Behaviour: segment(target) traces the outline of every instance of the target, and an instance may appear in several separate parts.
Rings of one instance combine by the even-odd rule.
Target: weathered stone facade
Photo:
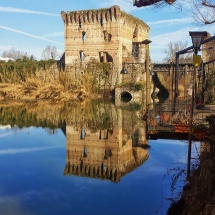
[[[119,6],[111,6],[113,7],[103,9],[65,12],[61,11],[61,15],[64,22],[65,40],[65,65],[73,64],[75,62],[81,62],[86,63],[91,61],[104,62],[112,62],[115,64],[119,65],[120,69],[124,58],[124,62],[129,57],[133,57],[136,62],[145,62],[146,45],[143,41],[148,39],[150,27],[142,21],[120,10]]]
[[[202,45],[202,59],[204,63],[215,59],[214,48],[213,48],[215,44],[215,40],[213,40],[209,42]],[[204,38],[204,40],[208,39],[212,36],[207,32],[207,34]]]
[[[83,122],[79,125],[71,121],[67,120],[66,126],[65,131],[66,129],[66,165],[64,171],[64,175],[74,175],[98,178],[110,180],[114,182],[119,182],[121,177],[132,171],[148,159],[149,155],[148,150],[143,148],[143,144],[147,144],[146,135],[146,128],[144,123],[135,121],[136,125],[131,123],[131,119],[138,118],[138,112],[134,113],[128,111],[124,111],[109,104],[108,115],[111,122],[106,124],[106,126],[102,126],[97,130],[93,130],[89,127],[89,123],[84,123],[84,114],[83,117]],[[100,113],[106,110],[107,106],[105,106],[103,110],[100,108]]]

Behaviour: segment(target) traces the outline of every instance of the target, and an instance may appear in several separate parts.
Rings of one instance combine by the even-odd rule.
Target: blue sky
[[[138,9],[132,6],[132,0],[84,0],[74,1],[63,0],[59,1],[43,0],[32,1],[26,0],[8,0],[6,1],[0,0],[0,56],[3,51],[14,47],[19,50],[27,52],[29,56],[32,54],[39,60],[41,57],[42,52],[46,47],[48,45],[56,47],[59,53],[63,53],[64,49],[64,34],[63,36],[64,26],[60,14],[61,11],[69,11],[109,7],[113,5],[119,5],[121,9],[142,20],[150,26],[150,39],[152,42],[150,45],[150,54],[153,62],[161,62],[165,56],[164,51],[170,41],[187,41],[189,47],[191,44],[191,39],[189,35],[189,31],[201,31],[205,30],[214,35],[213,25],[202,27],[193,24],[192,20],[186,12],[180,12],[171,7],[167,7],[156,11],[151,8],[142,8]]]

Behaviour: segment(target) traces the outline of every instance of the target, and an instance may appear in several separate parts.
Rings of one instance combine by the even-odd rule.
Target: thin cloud
[[[32,14],[42,15],[55,16],[60,16],[60,14],[56,14],[44,12],[37,11],[24,9],[9,7],[0,7],[0,12],[4,12],[17,13]]]
[[[158,48],[162,48],[162,49],[166,48],[169,42],[172,41],[183,41],[181,42],[189,41],[190,39],[190,43],[191,45],[191,40],[188,32],[192,30],[189,28],[183,28],[177,31],[161,34],[150,38],[152,41],[150,48],[155,48],[157,50]]]
[[[99,6],[100,7],[111,7],[113,5],[119,5],[121,10],[125,11],[126,12],[130,12],[136,10],[138,10],[138,8],[133,6],[133,0],[104,0],[102,1],[94,0]],[[145,8],[140,8],[143,9]]]
[[[0,28],[2,28],[2,29],[10,31],[21,34],[32,37],[42,40],[47,41],[58,44],[63,45],[65,44],[57,42],[56,41],[50,40],[46,38],[35,35],[21,31],[14,29],[4,26],[1,26],[0,24]]]
[[[0,138],[3,137],[8,136],[14,134],[13,132],[8,132],[10,133],[0,134]]]
[[[160,25],[165,24],[166,26],[166,24],[170,25],[189,23],[193,23],[193,22],[192,18],[182,18],[180,19],[174,19],[162,20],[151,22],[147,22],[148,25]]]
[[[54,146],[50,147],[47,147],[33,148],[28,149],[30,148],[16,149],[14,149],[0,150],[0,155],[16,154],[19,153],[26,153],[38,151],[46,150],[50,149],[59,148],[59,146]]]
[[[48,34],[43,35],[43,37],[47,38],[58,37],[64,36],[64,32],[63,31],[61,32],[55,32]]]

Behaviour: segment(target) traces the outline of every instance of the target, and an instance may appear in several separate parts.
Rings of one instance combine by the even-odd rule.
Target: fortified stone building
[[[109,8],[90,10],[65,12],[61,11],[61,15],[64,22],[65,48],[65,64],[68,65],[78,61],[85,63],[94,60],[98,62],[111,62],[118,65],[122,65],[123,62],[145,62],[146,49],[150,27],[139,19],[132,16],[120,10],[120,6],[113,6]]]

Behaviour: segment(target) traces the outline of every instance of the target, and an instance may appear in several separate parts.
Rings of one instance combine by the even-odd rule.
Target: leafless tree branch
[[[215,23],[215,0],[168,0],[134,0],[134,1],[133,5],[137,7],[146,7],[152,5],[153,5],[155,9],[157,9],[167,5],[170,5],[180,10],[185,9],[183,2],[189,3],[190,9],[186,9],[190,14],[196,23],[202,25],[206,25]]]

